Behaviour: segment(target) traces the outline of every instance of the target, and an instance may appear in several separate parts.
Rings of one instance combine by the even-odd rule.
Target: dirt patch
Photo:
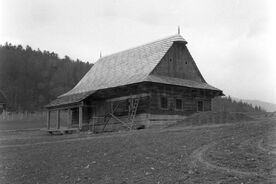
[[[198,163],[195,162],[198,162],[203,165],[209,169],[217,170],[224,173],[237,175],[240,176],[256,176],[260,175],[256,172],[250,172],[240,171],[236,169],[233,169],[226,167],[216,165],[209,162],[204,158],[207,151],[213,147],[214,147],[219,143],[217,142],[212,142],[212,143],[205,145],[201,147],[196,150],[191,154],[192,158],[192,166],[194,166]]]
[[[204,145],[233,137],[237,140],[245,140],[262,132],[264,133],[274,125],[268,122],[256,123],[245,123],[220,126],[209,126],[205,125],[197,128],[178,127],[160,130],[147,129],[139,131],[134,131],[96,135],[81,134],[61,136],[56,136],[30,135],[29,139],[19,140],[14,139],[7,141],[9,137],[15,138],[19,132],[3,132],[2,138],[6,140],[0,141],[0,183],[113,183],[195,183],[203,183],[208,184],[221,183],[265,183],[268,179],[255,176],[236,175],[232,173],[222,172],[219,170],[204,166],[195,162],[195,168],[190,167],[191,163],[194,163],[193,155],[201,156],[201,159],[209,161],[206,156],[217,144],[213,147],[203,147]],[[32,132],[28,131],[21,134],[22,137],[26,136]],[[260,164],[259,167],[266,167],[266,165]],[[243,142],[246,145],[251,143]],[[228,167],[228,165],[219,167]],[[267,157],[271,155],[266,154]]]
[[[249,177],[253,177],[266,178],[272,180],[276,180],[275,167],[275,157],[270,149],[264,147],[264,137],[271,137],[272,133],[264,134],[263,130],[257,130],[254,134],[250,133],[246,139],[244,136],[236,136],[229,139],[222,140],[214,145],[211,145],[201,152],[195,153],[199,156],[198,160],[202,162],[208,168],[241,176],[242,175]]]

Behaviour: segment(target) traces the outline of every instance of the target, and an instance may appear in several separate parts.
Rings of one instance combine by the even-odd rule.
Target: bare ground
[[[121,183],[222,183],[275,183],[275,133],[276,121],[270,118],[255,121],[231,124],[199,126],[195,127],[171,127],[167,129],[109,133],[95,135],[86,133],[61,136],[49,136],[39,131],[0,131],[0,183]]]

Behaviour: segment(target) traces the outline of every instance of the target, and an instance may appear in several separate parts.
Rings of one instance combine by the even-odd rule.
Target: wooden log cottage
[[[213,97],[223,95],[222,91],[208,84],[201,74],[186,45],[187,41],[179,34],[173,36],[113,54],[107,56],[101,57],[73,89],[62,95],[46,106],[48,112],[47,119],[47,128],[50,129],[50,120],[51,112],[56,111],[56,128],[60,129],[60,111],[65,110],[68,115],[67,117],[68,127],[77,128],[80,130],[91,130],[96,132],[117,130],[123,128],[132,129],[149,127],[169,124],[182,119],[193,113],[200,111],[212,111],[211,100]]]

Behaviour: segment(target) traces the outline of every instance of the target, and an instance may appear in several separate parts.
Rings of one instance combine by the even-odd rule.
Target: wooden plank
[[[60,135],[67,134],[71,134],[78,131],[78,129],[76,128],[62,128],[60,129],[47,129],[46,131],[51,134],[54,135]]]
[[[131,127],[126,123],[115,116],[116,115],[110,114],[114,119],[120,122],[125,126],[129,128]]]
[[[141,94],[131,95],[120,97],[109,99],[106,100],[106,102],[110,102],[117,101],[126,100],[132,98],[138,98],[150,96],[150,94],[148,93],[143,93]]]
[[[79,107],[80,103],[77,104],[65,105],[59,107],[55,107],[47,108],[52,111],[59,110],[64,110],[69,108],[73,109],[71,108],[75,108]]]

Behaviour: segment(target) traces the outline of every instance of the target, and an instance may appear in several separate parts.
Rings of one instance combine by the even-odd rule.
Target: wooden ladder
[[[139,98],[135,98],[137,99],[133,99],[132,107],[131,107],[129,115],[130,127],[131,130],[133,127],[134,122],[134,118],[135,118],[139,103]]]

